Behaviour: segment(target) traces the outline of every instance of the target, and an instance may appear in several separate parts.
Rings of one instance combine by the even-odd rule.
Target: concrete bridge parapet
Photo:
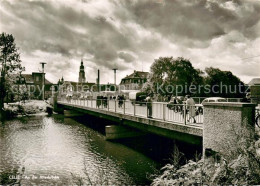
[[[254,121],[255,108],[255,104],[245,103],[233,103],[229,102],[225,103],[204,103],[204,113],[203,136],[203,153],[204,157],[208,156],[209,152],[216,152],[228,159],[236,157],[239,153],[239,149],[247,148],[254,139],[255,126]]]

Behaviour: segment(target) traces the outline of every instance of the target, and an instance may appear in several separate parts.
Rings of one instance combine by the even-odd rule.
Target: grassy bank
[[[5,109],[7,117],[8,118],[12,118],[12,117],[28,115],[42,114],[46,112],[46,106],[49,104],[45,101],[41,100],[27,100],[24,102],[20,102],[5,104]]]
[[[205,160],[191,161],[193,160],[188,161],[184,166],[179,166],[177,161],[179,157],[178,152],[175,155],[176,160],[174,160],[172,164],[168,164],[162,168],[160,173],[154,177],[152,184],[153,186],[162,185],[226,185],[256,185],[260,184],[260,131],[258,127],[256,130],[256,141],[249,145],[248,149],[238,149],[240,153],[238,157],[232,160],[227,160],[222,157],[212,157]]]

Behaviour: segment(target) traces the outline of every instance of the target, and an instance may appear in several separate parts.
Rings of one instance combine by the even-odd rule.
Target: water
[[[17,174],[23,172],[22,177],[21,184],[25,185],[34,184],[42,184],[46,185],[55,184],[79,184],[82,180],[89,184],[148,184],[151,182],[147,179],[147,175],[152,174],[158,165],[158,163],[142,153],[122,143],[112,142],[106,141],[101,133],[94,130],[71,118],[64,118],[64,116],[58,115],[52,117],[42,116],[37,116],[14,119],[0,124],[0,173],[9,170],[18,170],[18,173],[12,173],[11,176],[17,177]],[[24,173],[22,170],[24,166]]]

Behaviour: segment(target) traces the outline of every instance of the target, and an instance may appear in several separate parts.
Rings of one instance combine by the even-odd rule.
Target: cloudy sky
[[[219,0],[118,0],[43,0],[37,1],[21,0],[0,0],[0,31],[13,34],[20,52],[23,64],[26,68],[26,74],[40,69],[39,62],[44,61],[48,63],[46,67],[47,78],[54,83],[63,75],[65,79],[77,81],[81,57],[84,61],[87,81],[94,82],[97,76],[97,69],[101,69],[101,83],[113,82],[113,73],[112,68],[116,66],[118,70],[117,81],[136,70],[149,71],[151,65],[156,58],[163,56],[183,57],[189,59],[195,68],[204,69],[211,66],[231,71],[246,83],[254,77],[259,77],[260,61],[260,0],[227,1]]]

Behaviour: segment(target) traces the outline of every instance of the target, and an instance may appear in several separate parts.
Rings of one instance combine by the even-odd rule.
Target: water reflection
[[[146,177],[146,173],[152,173],[156,165],[154,161],[142,154],[126,146],[119,143],[113,143],[105,140],[103,135],[95,131],[72,119],[57,115],[53,117],[38,116],[27,118],[20,118],[2,123],[0,127],[0,147],[1,151],[0,164],[0,171],[11,170],[18,167],[25,168],[24,176],[28,176],[29,178],[24,177],[21,183],[25,185],[29,184],[48,184],[52,183],[59,184],[67,184],[78,183],[81,181],[80,177],[86,178],[87,183],[101,183],[103,178],[104,183],[108,180],[112,183],[117,184],[145,184],[149,183]]]

